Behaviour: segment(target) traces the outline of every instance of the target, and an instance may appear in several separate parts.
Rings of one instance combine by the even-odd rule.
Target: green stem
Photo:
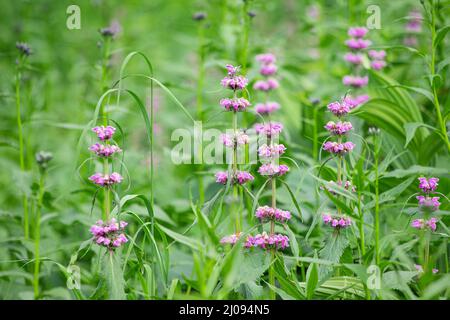
[[[38,299],[39,295],[39,290],[40,258],[40,229],[41,213],[43,200],[44,190],[45,174],[45,170],[43,170],[40,175],[38,200],[36,213],[34,234],[35,250],[34,274],[33,280],[34,294],[35,299]]]
[[[22,62],[22,58],[19,58],[17,69],[15,85],[16,104],[17,124],[18,129],[19,151],[19,158],[20,168],[23,173],[25,170],[25,156],[24,147],[23,128],[21,116],[20,86],[21,76],[21,70],[20,72]],[[27,239],[29,238],[29,220],[28,199],[25,193],[22,198],[24,214],[23,218],[24,218],[23,222],[24,226],[24,238]]]
[[[271,251],[271,264],[269,268],[269,284],[271,285],[270,294],[270,299],[272,300],[276,300],[276,292],[271,288],[275,287],[275,280],[274,265],[275,253],[273,248]]]
[[[447,147],[448,151],[450,151],[450,143],[446,128],[445,122],[442,116],[440,105],[436,88],[434,84],[434,77],[430,84],[432,88],[434,105],[435,106],[438,123],[439,128],[440,127],[442,135]],[[432,38],[431,49],[430,74],[434,76],[436,73],[436,47],[435,43],[436,35],[436,28],[435,5],[433,0],[432,0],[431,3],[431,40]]]
[[[376,136],[375,139],[374,165],[375,175],[375,231],[375,259],[378,266],[380,265],[380,244],[379,246],[380,238],[380,228],[379,205],[379,182],[378,161],[379,153],[378,136]]]
[[[197,97],[197,118],[199,121],[203,121],[203,89],[205,69],[204,62],[205,58],[204,45],[204,28],[203,23],[198,23],[198,54],[199,58],[198,67]],[[205,199],[204,184],[203,176],[201,174],[198,176],[199,198],[199,208],[203,205]],[[198,171],[203,171],[203,163],[201,163]],[[202,149],[198,151],[202,154]],[[203,160],[203,157],[199,158]]]
[[[238,192],[238,188],[236,184],[233,184],[233,199],[232,201],[233,205],[233,209],[235,213],[235,234],[239,234],[241,229],[240,226],[241,214],[238,206],[237,205],[239,197]],[[233,180],[235,178],[238,169],[237,160],[237,145],[235,142],[233,146],[232,173]],[[233,118],[232,120],[233,126],[233,138],[234,140],[237,135],[237,112],[233,112],[232,114]]]

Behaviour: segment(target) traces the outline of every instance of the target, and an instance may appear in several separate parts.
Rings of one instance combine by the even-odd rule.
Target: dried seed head
[[[207,15],[206,13],[202,12],[197,12],[193,14],[192,19],[196,21],[201,21],[205,19],[206,19]]]
[[[32,54],[32,52],[31,48],[27,43],[23,42],[16,42],[16,47],[20,52],[23,55],[28,56]]]
[[[48,161],[49,163],[53,158],[53,154],[49,152],[43,151],[38,151],[40,152],[36,153],[35,158],[37,163],[41,169],[47,169],[48,165]]]

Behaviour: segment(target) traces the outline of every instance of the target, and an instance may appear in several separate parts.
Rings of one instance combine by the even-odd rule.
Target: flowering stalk
[[[108,196],[105,200],[105,209],[102,213],[102,220],[99,220],[90,230],[96,243],[109,249],[111,254],[115,249],[128,241],[124,233],[123,233],[127,223],[123,221],[118,221],[114,218],[110,219],[110,201],[109,196],[110,188],[117,184],[121,183],[123,179],[121,175],[117,172],[109,173],[109,159],[115,154],[122,151],[119,147],[111,144],[111,140],[116,130],[113,126],[97,126],[92,129],[103,144],[104,145],[97,143],[88,148],[101,159],[102,157],[107,169],[102,173],[96,173],[88,178],[90,181],[99,187],[103,188]],[[107,149],[111,151],[106,153],[100,151]]]
[[[40,232],[41,214],[43,203],[43,199],[45,188],[45,181],[48,165],[48,163],[53,157],[51,153],[41,151],[36,154],[36,161],[39,166],[40,177],[39,182],[39,187],[37,199],[37,203],[35,220],[34,231],[34,242],[35,246],[34,265],[33,284],[34,292],[34,296],[37,300],[39,296],[39,288],[40,266]]]
[[[437,188],[439,179],[434,177],[431,178],[419,177],[419,187],[422,191],[423,195],[415,196],[418,201],[419,211],[423,217],[421,218],[413,220],[411,224],[412,227],[421,231],[421,235],[423,242],[422,266],[419,265],[425,273],[429,268],[430,264],[430,241],[431,233],[436,231],[438,219],[436,217],[432,217],[431,214],[439,209],[440,205],[439,201],[440,197],[434,195]],[[434,268],[432,273],[436,273],[435,270]]]
[[[363,87],[367,86],[369,79],[367,75],[363,75],[363,67],[364,57],[368,48],[372,43],[371,41],[364,38],[369,31],[364,27],[353,27],[348,29],[348,34],[351,38],[345,42],[346,46],[351,50],[344,55],[344,60],[351,64],[352,68],[352,74],[344,76],[342,81],[345,86],[349,86],[356,90],[362,89]],[[378,51],[374,50],[368,50],[367,55],[371,60],[370,67],[374,70],[382,70],[386,65],[385,58],[387,53],[383,50]],[[345,98],[348,104],[353,108],[354,108],[368,101],[369,100],[369,96],[365,94],[361,94],[354,97],[349,96]]]
[[[17,124],[18,131],[19,149],[19,158],[20,168],[23,173],[26,170],[25,165],[25,154],[24,145],[23,128],[21,114],[21,102],[20,98],[21,96],[20,91],[21,73],[22,67],[25,62],[27,58],[31,53],[31,49],[27,43],[16,43],[16,47],[20,53],[17,62],[15,82],[15,92]],[[29,221],[28,198],[25,192],[22,197],[24,215],[23,225],[24,223],[24,238],[27,239],[29,238]]]
[[[375,217],[374,221],[375,227],[375,260],[377,265],[380,265],[380,228],[379,205],[379,175],[378,168],[379,154],[380,148],[378,136],[376,133],[374,136],[374,160],[375,182]]]
[[[198,68],[197,91],[196,96],[197,118],[199,121],[203,121],[203,92],[205,69],[205,55],[204,32],[205,26],[204,21],[207,17],[206,13],[198,12],[193,15],[192,19],[198,22],[197,32],[198,34]],[[198,177],[199,207],[201,207],[204,202],[204,198],[205,194],[204,189],[204,181],[203,177],[200,173]],[[203,171],[203,164],[201,163],[199,167],[199,172]],[[198,151],[200,153],[199,158],[202,159],[202,151],[201,147]]]
[[[239,170],[238,165],[238,148],[239,146],[248,144],[249,140],[248,136],[242,131],[238,130],[238,112],[243,112],[251,103],[244,98],[238,96],[238,92],[243,90],[248,85],[248,80],[243,76],[238,74],[240,68],[230,65],[225,65],[228,72],[226,77],[222,79],[221,84],[224,88],[232,90],[233,94],[233,98],[225,98],[221,99],[220,104],[226,111],[232,112],[232,134],[224,134],[221,136],[224,146],[232,149],[232,159],[231,170],[227,172],[221,171],[216,173],[216,182],[224,185],[228,183],[232,186],[232,193],[233,197],[232,204],[232,210],[235,214],[235,233],[221,239],[221,243],[226,244],[234,244],[239,239],[241,232],[241,215],[239,206],[235,206],[239,201],[239,193],[238,186],[254,180],[253,176],[248,172]]]
[[[258,154],[262,163],[258,171],[261,175],[265,176],[270,180],[271,188],[271,207],[266,206],[260,207],[256,210],[256,217],[260,219],[261,223],[270,222],[270,228],[269,235],[264,232],[254,237],[249,236],[245,245],[247,247],[253,247],[257,246],[271,251],[271,264],[269,268],[269,283],[273,289],[275,287],[274,262],[276,251],[279,249],[284,249],[289,246],[289,239],[287,236],[275,233],[276,222],[283,223],[287,222],[291,217],[291,213],[277,208],[276,193],[277,177],[284,175],[290,169],[285,165],[279,165],[278,161],[280,156],[285,153],[286,147],[281,144],[277,144],[274,138],[280,134],[283,127],[280,123],[273,122],[269,121],[265,123],[255,125],[255,130],[263,139],[263,144],[258,147]],[[260,74],[265,78],[255,82],[254,89],[265,92],[265,101],[256,105],[255,110],[259,114],[269,117],[272,113],[280,108],[279,103],[268,101],[269,93],[274,89],[278,88],[278,82],[273,76],[277,73],[276,58],[273,54],[266,53],[256,56],[256,60],[260,63]],[[269,297],[273,300],[276,299],[276,292],[271,288]]]
[[[323,144],[323,150],[329,152],[336,157],[337,165],[337,175],[336,182],[330,181],[329,185],[322,187],[332,193],[334,193],[332,187],[337,186],[343,187],[348,190],[355,192],[356,190],[350,181],[343,181],[344,174],[343,169],[344,157],[348,152],[352,151],[355,145],[349,141],[343,141],[344,138],[353,128],[352,124],[347,121],[343,121],[345,116],[349,113],[353,106],[345,98],[341,101],[328,104],[328,110],[338,118],[338,121],[330,121],[325,125],[325,129],[327,129],[332,137],[337,137],[337,141],[328,141]],[[352,224],[351,219],[342,215],[341,209],[338,206],[337,211],[337,215],[325,214],[323,216],[323,220],[326,225],[330,225],[337,233],[341,229],[349,227]]]

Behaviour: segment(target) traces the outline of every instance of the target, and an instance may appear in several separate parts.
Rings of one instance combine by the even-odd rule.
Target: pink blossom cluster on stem
[[[412,220],[411,226],[416,229],[423,230],[427,229],[432,231],[436,231],[438,219],[435,217],[429,217],[430,214],[438,210],[441,204],[439,201],[440,197],[433,195],[436,191],[438,186],[439,178],[433,177],[429,178],[423,177],[419,177],[419,188],[424,193],[415,197],[418,201],[418,207],[420,212],[425,217],[421,218]]]
[[[276,179],[289,171],[289,167],[278,163],[279,157],[287,151],[285,146],[274,141],[275,137],[281,133],[284,126],[280,123],[271,121],[267,121],[263,123],[258,123],[254,125],[255,130],[262,138],[264,142],[259,146],[258,151],[259,158],[262,164],[258,170],[258,173],[270,180],[272,184],[272,188],[276,188]],[[289,237],[274,232],[275,222],[284,223],[291,219],[291,213],[275,207],[276,200],[274,192],[272,194],[272,206],[262,206],[256,209],[255,216],[259,219],[261,223],[271,223],[270,233],[265,232],[252,236],[248,236],[244,245],[247,248],[258,247],[262,249],[271,249],[275,250],[289,248]],[[253,89],[265,92],[278,88],[278,82],[274,77],[277,71],[275,64],[276,60],[275,54],[267,53],[256,55],[256,59],[260,64],[260,74],[266,79],[257,81]],[[256,112],[262,115],[268,116],[280,109],[280,105],[272,101],[268,101],[268,93],[266,93],[264,102],[257,104]]]
[[[409,18],[405,26],[405,30],[406,34],[403,40],[403,41],[406,46],[415,47],[418,45],[418,40],[417,35],[421,33],[422,29],[422,23],[423,17],[420,11],[415,9],[411,11],[410,11],[408,17],[409,15]]]
[[[108,248],[112,250],[129,241],[123,232],[125,227],[127,226],[127,222],[123,221],[117,221],[114,217],[110,221],[106,222],[100,220],[90,228],[90,232],[94,237],[94,241],[98,244]]]
[[[233,91],[233,98],[224,98],[220,100],[220,105],[227,111],[233,112],[233,126],[234,132],[231,134],[222,134],[220,138],[225,147],[232,148],[233,150],[233,160],[232,169],[229,171],[220,171],[215,174],[216,183],[224,185],[229,184],[234,186],[241,185],[254,180],[254,178],[248,171],[238,170],[238,166],[235,162],[235,157],[239,145],[245,145],[249,143],[249,136],[243,131],[237,128],[236,129],[237,117],[237,112],[243,112],[251,105],[249,101],[242,97],[238,97],[238,92],[244,90],[248,83],[248,79],[245,77],[239,74],[239,68],[229,64],[227,66],[226,64],[227,76],[220,81],[222,86]],[[241,232],[237,229],[234,234],[223,237],[219,242],[223,244],[235,244],[239,239]]]

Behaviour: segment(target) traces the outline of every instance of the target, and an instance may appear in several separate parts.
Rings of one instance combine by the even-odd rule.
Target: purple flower
[[[276,62],[276,58],[274,54],[268,53],[263,53],[265,54],[260,54],[256,56],[256,60],[261,63],[266,65],[275,63]]]
[[[244,145],[249,143],[249,136],[243,132],[237,132],[236,136],[228,134],[222,134],[220,137],[223,143],[226,147],[233,147],[236,145]]]
[[[93,152],[98,156],[103,157],[108,157],[116,153],[118,153],[122,151],[118,146],[114,145],[104,145],[97,143],[96,143],[90,147],[89,150]]]
[[[263,124],[259,123],[255,124],[254,128],[258,134],[264,134],[267,136],[274,136],[282,132],[283,126],[281,123],[275,122],[268,122]]]
[[[334,228],[337,229],[342,229],[351,226],[352,222],[350,218],[349,217],[341,216],[337,216],[333,217],[332,215],[328,214],[324,214],[322,218],[323,218],[323,222],[327,225],[329,225]]]
[[[276,102],[268,102],[264,103],[258,103],[255,107],[255,111],[260,114],[269,114],[279,109],[280,109],[280,105]]]
[[[255,236],[248,236],[244,245],[247,248],[255,247],[259,247],[263,249],[284,249],[289,247],[289,239],[286,235],[278,234],[269,235],[265,232],[262,233]]]
[[[407,46],[414,47],[418,45],[418,41],[416,37],[414,36],[407,36],[409,37],[405,37],[403,43]]]
[[[22,55],[27,56],[31,55],[32,53],[31,47],[27,43],[23,42],[16,42],[16,48],[19,50]]]
[[[256,81],[253,87],[255,90],[264,91],[269,91],[275,89],[279,87],[279,84],[277,80],[273,78],[269,78],[266,80],[262,80]]]
[[[285,222],[291,219],[291,213],[288,211],[283,210],[266,206],[262,206],[264,207],[258,207],[256,211],[255,216],[262,221],[272,220],[276,220],[280,222]]]
[[[344,135],[349,132],[353,128],[351,123],[349,122],[343,122],[339,121],[335,123],[334,121],[330,121],[324,126],[331,134],[336,135]]]
[[[269,145],[265,144],[261,146],[260,146],[258,150],[258,153],[260,157],[265,158],[274,158],[278,157],[284,153],[286,149],[286,147],[282,144],[275,144]]]
[[[364,94],[354,97],[354,98],[350,96],[345,97],[343,100],[349,107],[351,109],[353,109],[369,100],[369,96],[365,94]]]
[[[239,239],[241,234],[239,232],[238,234],[234,234],[227,236],[223,237],[220,241],[221,244],[229,244],[234,245]]]
[[[281,176],[285,174],[289,171],[289,167],[285,165],[278,165],[271,163],[265,163],[267,164],[263,164],[258,170],[258,174],[259,173],[263,176],[267,176],[272,177],[277,176]]]
[[[108,125],[106,127],[102,125],[103,126],[97,126],[93,128],[92,127],[92,131],[96,133],[99,139],[102,140],[102,141],[111,139],[116,130],[114,127]]]
[[[411,226],[414,228],[421,230],[427,228],[428,228],[432,231],[435,231],[437,227],[436,222],[437,224],[438,219],[433,217],[428,220],[420,219],[416,219],[412,221]]]
[[[264,76],[268,76],[273,75],[277,72],[277,68],[276,65],[272,64],[268,64],[266,65],[262,65],[260,69],[260,74]]]
[[[351,110],[351,106],[345,101],[341,101],[343,102],[333,102],[327,105],[328,109],[328,110],[334,114],[335,115],[339,117],[346,115]]]
[[[377,70],[377,71],[383,69],[385,66],[386,68],[386,62],[382,60],[375,60],[371,62],[371,65],[372,69]]]
[[[421,195],[416,197],[419,202],[419,207],[424,211],[430,211],[432,212],[438,210],[440,205],[439,198],[440,197],[435,197],[423,196]]]
[[[340,155],[347,153],[353,149],[355,145],[351,142],[347,142],[341,143],[328,141],[323,145],[323,149],[328,152]]]
[[[368,29],[364,27],[353,27],[348,29],[348,35],[354,38],[361,38],[365,36],[368,32]]]
[[[243,89],[247,86],[248,82],[247,78],[246,78],[242,76],[235,76],[231,77],[226,77],[221,80],[221,85],[225,88],[227,88],[233,90],[241,90]]]
[[[345,61],[346,61],[352,64],[358,65],[362,63],[363,59],[363,58],[361,54],[347,53],[346,53],[344,57]]]
[[[109,222],[104,222],[101,220],[97,221],[95,225],[90,228],[90,231],[94,237],[94,241],[98,244],[107,247],[111,250],[120,246],[129,241],[123,233],[124,228],[129,224],[124,221],[117,222],[116,218],[112,218]]]
[[[235,175],[230,183],[233,184],[237,183],[238,184],[242,185],[246,183],[246,182],[253,181],[254,177],[248,172],[244,171],[237,171]],[[225,185],[228,181],[228,172],[222,171],[221,172],[217,172],[215,176],[216,178],[216,182],[220,184],[224,184]]]
[[[244,111],[249,105],[250,107],[250,103],[247,99],[243,98],[231,98],[233,99],[227,98],[225,98],[220,100],[220,105],[228,111],[233,111],[235,112],[240,111]]]
[[[374,50],[369,50],[368,53],[369,57],[375,60],[384,60],[386,56],[386,52],[383,50],[378,50],[380,51]]]
[[[356,88],[360,88],[366,86],[368,83],[368,76],[362,76],[364,77],[357,76],[348,75],[344,76],[342,81],[344,85],[349,86],[355,87]]]
[[[99,173],[93,175],[88,179],[91,181],[95,184],[99,186],[108,186],[120,183],[123,179],[121,175],[117,172],[113,172],[111,175]]]
[[[115,38],[120,31],[121,31],[121,27],[118,21],[113,21],[108,27],[100,29],[99,31],[102,36],[106,37],[110,37]]]
[[[368,48],[372,43],[370,40],[367,40],[359,38],[352,38],[346,41],[345,42],[345,43],[349,49],[356,50],[360,50]]]
[[[420,177],[418,178],[419,182],[419,188],[425,193],[429,193],[435,191],[438,185],[439,178],[437,178],[433,177],[428,179],[424,177]]]

